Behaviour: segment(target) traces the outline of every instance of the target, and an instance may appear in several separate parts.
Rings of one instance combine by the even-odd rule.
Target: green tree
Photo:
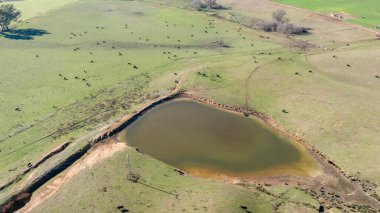
[[[17,9],[11,4],[3,4],[5,5],[0,5],[0,28],[1,26],[0,32],[3,32],[9,30],[9,27],[12,22],[17,20],[21,15],[21,11]]]

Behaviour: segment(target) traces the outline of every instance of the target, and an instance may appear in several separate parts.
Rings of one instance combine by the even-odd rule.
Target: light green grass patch
[[[330,1],[322,0],[275,0],[278,2],[290,5],[293,5],[297,7],[304,8],[319,12],[326,13],[336,12],[337,13],[348,13],[353,18],[348,21],[368,27],[373,28],[380,25],[380,3],[376,0],[367,0],[363,1],[351,0],[328,0]]]

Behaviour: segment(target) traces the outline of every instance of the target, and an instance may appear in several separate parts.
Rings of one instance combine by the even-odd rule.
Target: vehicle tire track
[[[253,70],[250,73],[245,81],[245,91],[246,89],[245,96],[245,108],[247,109],[249,108],[248,103],[249,97],[250,99],[249,94],[249,82],[255,72],[256,72],[262,68],[273,63],[277,61],[278,60],[273,60],[271,61],[270,61],[257,67]]]

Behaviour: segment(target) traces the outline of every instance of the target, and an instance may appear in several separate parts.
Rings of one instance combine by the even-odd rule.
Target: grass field
[[[241,206],[247,206],[249,211],[260,212],[271,212],[273,202],[281,202],[286,199],[289,205],[293,204],[293,207],[286,205],[282,207],[291,210],[299,209],[313,213],[313,208],[317,208],[318,202],[301,191],[290,187],[286,188],[268,187],[272,192],[265,194],[254,188],[248,189],[243,187],[216,182],[211,180],[180,176],[170,167],[132,150],[117,152],[112,158],[106,159],[90,169],[85,169],[76,178],[71,180],[60,189],[65,194],[73,194],[65,199],[58,194],[53,195],[49,200],[36,208],[32,212],[64,212],[69,209],[74,210],[80,209],[84,212],[115,212],[117,206],[122,205],[132,212],[193,212],[197,211],[204,212],[242,212]],[[141,176],[139,183],[133,183],[127,180],[127,166],[124,161],[127,153],[130,157],[133,171]],[[63,205],[51,205],[58,202]],[[277,198],[281,193],[284,198]],[[311,206],[304,206],[307,202]],[[83,190],[78,191],[84,185]],[[116,173],[113,171],[121,171]]]
[[[61,9],[67,5],[75,2],[79,0],[23,0],[21,1],[12,1],[12,4],[17,8],[22,11],[22,16],[20,20],[25,21],[34,17],[43,15],[47,13],[55,11]],[[1,4],[5,4],[8,2],[2,2]]]
[[[276,2],[295,6],[301,8],[309,9],[315,11],[323,13],[345,13],[350,15],[351,17],[349,20],[350,22],[368,27],[373,28],[380,25],[380,4],[375,0],[367,0],[363,1],[351,0],[333,0],[329,1],[321,0],[276,0]]]
[[[178,86],[220,103],[243,107],[253,107],[265,113],[287,129],[303,138],[323,153],[349,174],[380,184],[378,151],[380,147],[376,142],[380,136],[378,115],[380,111],[380,81],[375,76],[380,74],[376,68],[380,65],[376,57],[380,51],[378,41],[372,40],[372,34],[355,29],[351,30],[346,26],[291,9],[286,9],[293,21],[314,27],[314,31],[309,35],[287,38],[281,35],[265,33],[241,25],[244,20],[270,17],[270,12],[279,7],[260,0],[247,1],[225,0],[220,2],[234,9],[204,13],[191,10],[188,3],[181,1],[129,1],[71,0],[59,1],[51,0],[31,6],[32,1],[25,0],[13,3],[24,12],[23,19],[29,22],[18,25],[13,32],[0,35],[0,187],[26,169],[29,162],[35,162],[55,147],[67,141],[72,142],[68,149],[45,164],[36,169],[33,174],[45,171],[65,156],[75,151],[94,136],[100,128],[122,116],[133,112],[152,100],[169,92],[176,86],[175,80],[179,81]],[[280,212],[293,212],[297,209],[313,212],[318,206],[318,201],[294,187],[265,187],[272,195],[265,194],[260,188],[249,189],[227,183],[179,176],[170,167],[150,158],[128,150],[137,163],[145,183],[172,192],[182,187],[187,190],[176,208],[170,205],[177,201],[172,196],[164,197],[160,191],[152,193],[150,188],[143,185],[124,184],[126,176],[123,172],[125,165],[123,161],[126,152],[119,153],[79,173],[44,203],[36,208],[37,212],[60,212],[68,208],[87,212],[93,208],[109,212],[126,199],[125,205],[138,212],[145,212],[148,207],[161,212],[175,211],[181,208],[191,211],[202,210],[205,206],[211,213],[225,208],[229,212],[238,212],[241,201],[252,204],[251,209],[264,212],[273,210],[273,204],[280,202]],[[303,54],[292,44],[299,40],[306,40],[314,43],[321,48],[312,48]],[[1,200],[27,180],[25,178],[0,193]],[[367,15],[365,26],[371,26],[379,17]],[[99,186],[112,187],[112,193],[99,193]],[[327,23],[335,30],[327,31],[322,27]],[[282,200],[273,195],[286,195],[287,199]],[[231,21],[232,17],[241,17],[238,21]],[[288,110],[289,114],[281,113],[282,109]],[[87,177],[96,174],[90,182]],[[219,18],[211,15],[218,12]],[[207,77],[197,74],[205,72]],[[198,184],[205,187],[191,187]],[[165,199],[161,203],[157,198]]]

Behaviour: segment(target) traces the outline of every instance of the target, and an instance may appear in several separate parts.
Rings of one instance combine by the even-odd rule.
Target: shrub
[[[276,31],[276,26],[277,24],[271,21],[260,20],[256,22],[256,26],[257,28],[266,32],[271,32]]]

